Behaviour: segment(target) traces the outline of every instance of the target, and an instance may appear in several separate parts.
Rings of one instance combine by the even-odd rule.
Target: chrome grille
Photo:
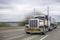
[[[29,23],[30,27],[37,27],[38,25],[38,20],[30,20]]]

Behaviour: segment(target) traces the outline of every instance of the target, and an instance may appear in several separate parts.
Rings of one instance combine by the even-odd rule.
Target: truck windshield
[[[44,20],[44,17],[34,17],[42,20]]]

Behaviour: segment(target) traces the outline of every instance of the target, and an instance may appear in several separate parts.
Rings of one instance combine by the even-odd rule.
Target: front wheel
[[[26,34],[30,34],[30,32],[26,32]]]

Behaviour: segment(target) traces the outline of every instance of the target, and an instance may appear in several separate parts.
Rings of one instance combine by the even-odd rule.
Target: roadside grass
[[[16,27],[0,27],[0,31],[5,30],[17,29],[22,29],[26,27],[23,26],[20,26]]]

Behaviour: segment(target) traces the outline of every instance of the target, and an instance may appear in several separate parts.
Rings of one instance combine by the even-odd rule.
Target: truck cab
[[[48,18],[48,15],[37,15],[35,16],[34,17],[34,18],[29,19],[29,23],[28,21],[29,24],[25,25],[25,31],[27,34],[34,33],[38,33],[47,34],[45,33],[49,30],[50,26],[50,22]]]

